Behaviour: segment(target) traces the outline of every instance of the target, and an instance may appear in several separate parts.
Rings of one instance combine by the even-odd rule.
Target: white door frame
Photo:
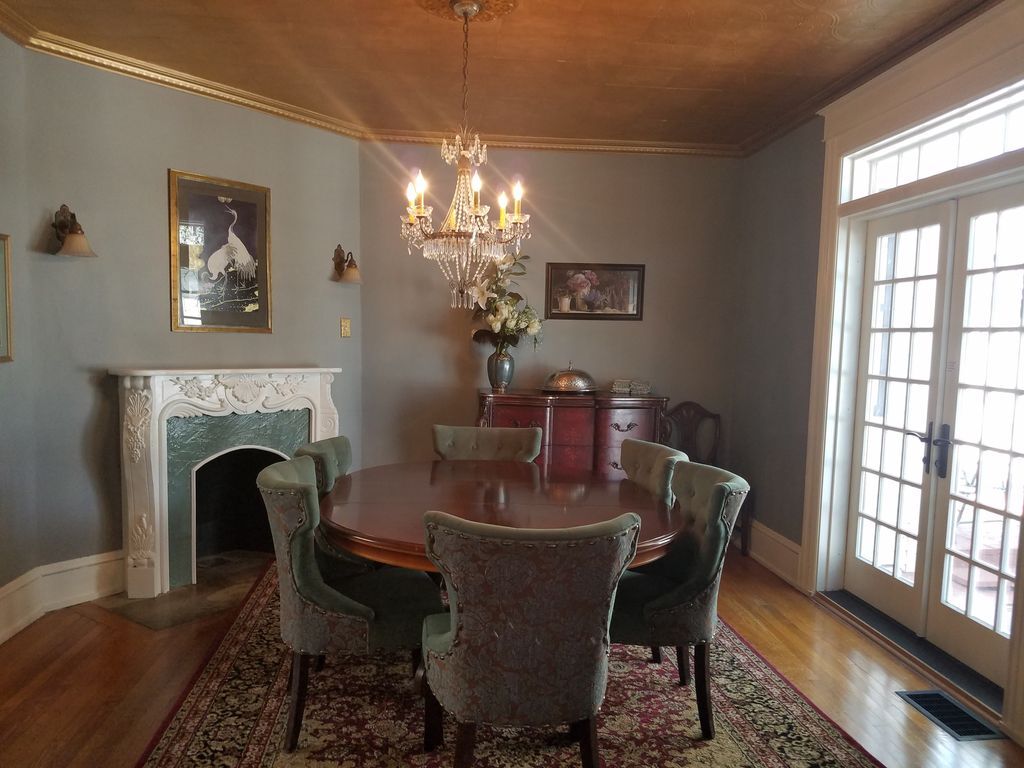
[[[810,397],[802,543],[800,555],[800,585],[807,593],[842,586],[842,554],[846,531],[856,379],[856,332],[863,264],[863,230],[852,218],[869,210],[884,213],[1024,179],[1024,149],[847,204],[840,200],[843,157],[998,89],[1024,79],[1024,3],[1002,3],[825,108],[825,158]],[[1015,682],[1006,688],[1001,726],[1015,741],[1024,742],[1024,611],[1014,611],[1008,679]]]

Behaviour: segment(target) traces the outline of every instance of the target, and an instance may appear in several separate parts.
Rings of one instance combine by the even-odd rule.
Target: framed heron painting
[[[270,190],[265,187],[169,169],[169,190],[171,261],[171,318],[173,331],[225,331],[271,333]]]

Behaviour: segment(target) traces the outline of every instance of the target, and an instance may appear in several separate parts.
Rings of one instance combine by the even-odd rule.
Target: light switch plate
[[[351,337],[351,319],[346,317],[340,317],[340,337],[345,338]]]

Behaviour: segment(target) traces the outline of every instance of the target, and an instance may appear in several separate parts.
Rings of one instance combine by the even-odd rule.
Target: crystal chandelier
[[[519,254],[522,241],[530,237],[529,215],[522,213],[523,186],[518,180],[513,188],[513,211],[508,213],[508,197],[503,190],[497,198],[499,213],[497,223],[489,219],[490,206],[481,204],[482,179],[473,169],[487,162],[487,148],[475,133],[471,139],[468,127],[468,84],[469,20],[483,9],[483,3],[451,0],[451,8],[463,21],[463,80],[462,99],[463,123],[459,133],[451,141],[444,139],[440,154],[448,165],[455,164],[457,169],[456,183],[452,202],[440,228],[435,231],[432,222],[432,207],[425,205],[426,180],[420,172],[408,186],[405,194],[408,200],[407,215],[402,218],[401,236],[407,241],[410,256],[414,247],[422,250],[424,258],[435,261],[450,285],[452,308],[471,308],[475,301],[470,289],[480,281],[487,266],[509,254]]]

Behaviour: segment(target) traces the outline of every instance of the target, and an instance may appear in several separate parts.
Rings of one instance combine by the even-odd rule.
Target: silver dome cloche
[[[593,378],[585,371],[573,369],[573,364],[570,360],[569,367],[565,370],[558,371],[549,376],[542,388],[544,392],[567,393],[591,393],[596,391],[596,384]]]

